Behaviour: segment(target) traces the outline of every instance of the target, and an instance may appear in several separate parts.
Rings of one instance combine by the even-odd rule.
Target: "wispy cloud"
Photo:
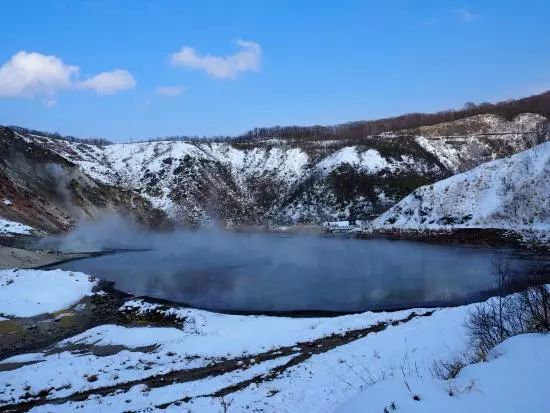
[[[187,89],[183,86],[179,85],[174,85],[172,86],[160,86],[156,88],[156,92],[158,95],[165,96],[178,96],[182,94]]]
[[[127,71],[118,69],[108,72],[104,72],[82,81],[78,79],[80,71],[79,66],[66,64],[60,57],[33,52],[19,51],[0,67],[0,97],[15,98],[21,97],[28,98],[42,97],[46,106],[56,105],[58,92],[68,89],[92,89],[101,94],[111,94],[134,87],[136,82],[132,75]]]
[[[203,70],[212,76],[221,79],[234,79],[239,73],[249,71],[259,71],[261,63],[261,49],[260,45],[254,42],[250,41],[237,40],[236,44],[241,48],[237,53],[224,56],[207,55],[202,55],[193,48],[188,46],[183,46],[181,50],[171,55],[171,63],[175,66],[179,66],[194,69]]]
[[[463,8],[464,9],[459,9],[455,10],[455,13],[459,19],[461,21],[465,23],[469,23],[479,18],[479,15],[467,9]]]
[[[94,90],[97,94],[104,95],[112,94],[133,88],[136,84],[136,81],[132,75],[126,70],[117,69],[107,72],[103,72],[83,81],[77,83],[77,87],[81,89],[89,89]]]

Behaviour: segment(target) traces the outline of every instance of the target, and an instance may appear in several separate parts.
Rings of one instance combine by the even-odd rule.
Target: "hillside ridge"
[[[505,157],[548,140],[548,119],[536,114],[522,114],[511,120],[492,115],[479,115],[466,119],[418,130],[364,137],[352,140],[313,140],[271,139],[247,141],[160,141],[124,144],[98,145],[57,139],[4,128],[3,140],[15,157],[24,155],[27,167],[53,163],[61,165],[62,176],[48,178],[50,191],[57,191],[53,181],[64,178],[71,200],[57,219],[63,222],[56,227],[65,228],[78,219],[77,214],[71,214],[69,204],[85,209],[85,216],[95,216],[98,204],[105,208],[138,210],[141,218],[148,215],[135,204],[147,205],[183,225],[200,226],[215,222],[225,225],[287,225],[353,218],[367,220],[378,216],[420,186],[433,183],[491,160]],[[5,184],[13,181],[14,162],[7,166],[8,156],[4,161]],[[17,220],[13,212],[19,205],[8,207],[0,207],[0,214],[9,219]],[[28,212],[18,217],[32,227],[45,228],[35,220],[24,219]],[[0,189],[0,196],[10,200],[12,196],[4,184]],[[108,192],[118,200],[96,202]]]
[[[550,223],[550,142],[544,142],[534,147],[505,158],[485,163],[469,171],[448,178],[430,185],[420,187],[372,222],[371,229],[435,230],[454,228],[498,228],[518,230],[549,230]]]

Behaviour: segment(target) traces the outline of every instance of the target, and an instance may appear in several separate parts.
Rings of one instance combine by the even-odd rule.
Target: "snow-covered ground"
[[[547,233],[550,229],[550,142],[546,142],[510,157],[486,163],[469,171],[417,189],[385,213],[372,222],[372,229],[403,229],[410,230],[470,227],[477,228],[499,228],[542,232]]]
[[[35,270],[14,270],[0,270],[0,314],[15,317],[30,317],[38,314],[55,312],[71,306],[87,295],[91,295],[93,287],[97,284],[97,280],[83,273],[69,272],[58,270],[47,271]]]
[[[474,364],[463,368],[456,378],[444,381],[432,377],[413,374],[406,376],[397,376],[371,385],[358,396],[352,399],[339,408],[335,413],[401,412],[437,412],[460,413],[493,412],[506,413],[529,412],[545,412],[550,410],[550,400],[548,396],[548,366],[550,366],[550,335],[526,334],[510,338],[494,348],[492,357],[486,362]]]
[[[223,315],[199,310],[169,307],[131,299],[119,311],[144,315],[153,313],[180,320],[172,327],[133,327],[108,324],[99,326],[62,341],[44,351],[23,354],[0,361],[0,407],[32,401],[38,404],[28,406],[34,412],[92,412],[157,411],[224,412],[223,404],[228,405],[228,412],[380,412],[394,407],[399,411],[506,411],[545,411],[549,406],[545,391],[545,371],[550,362],[550,336],[528,335],[515,337],[498,346],[489,362],[467,367],[452,381],[435,379],[430,372],[435,360],[451,360],[469,347],[464,322],[472,306],[426,310],[420,309],[395,312],[367,313],[330,318],[299,318]],[[0,302],[12,295],[30,296],[36,288],[45,296],[56,297],[56,304],[29,313],[64,308],[90,292],[91,284],[84,275],[58,271],[50,272],[56,279],[43,282],[47,275],[40,271],[2,272],[0,291],[5,293]],[[66,292],[75,281],[88,286],[69,297]]]
[[[11,236],[15,234],[28,235],[33,231],[33,228],[24,224],[8,220],[0,217],[0,235],[7,236]]]

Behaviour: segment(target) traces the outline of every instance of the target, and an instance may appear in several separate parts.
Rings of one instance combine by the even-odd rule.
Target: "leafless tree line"
[[[462,119],[479,114],[493,114],[502,116],[509,120],[522,113],[537,113],[550,119],[550,91],[544,93],[520,99],[491,103],[485,102],[478,104],[471,102],[466,103],[463,108],[456,110],[451,109],[433,113],[411,113],[383,119],[368,121],[359,121],[330,126],[279,126],[255,128],[240,135],[234,136],[169,136],[140,140],[140,142],[171,141],[202,142],[209,141],[220,142],[225,141],[238,142],[255,141],[264,139],[275,138],[289,140],[315,140],[348,140],[355,141],[370,136],[375,136],[384,133],[418,128]],[[108,140],[97,138],[82,139],[71,136],[63,136],[57,132],[51,133],[10,126],[13,129],[26,133],[30,133],[45,136],[52,138],[101,146],[111,144]],[[548,124],[545,130],[538,135],[542,136],[548,133]]]

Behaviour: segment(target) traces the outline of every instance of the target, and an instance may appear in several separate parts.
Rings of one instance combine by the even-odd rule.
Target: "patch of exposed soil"
[[[36,268],[54,264],[59,262],[63,262],[68,260],[87,257],[91,254],[83,253],[63,253],[56,251],[30,250],[19,248],[0,246],[0,270],[14,268]]]
[[[133,296],[114,289],[111,282],[101,281],[94,291],[94,295],[86,297],[76,304],[68,308],[49,314],[44,314],[33,317],[23,318],[11,318],[0,322],[0,360],[19,354],[36,351],[56,352],[50,346],[66,338],[76,335],[96,326],[104,324],[115,324],[133,326],[180,327],[183,321],[175,316],[167,315],[158,312],[142,313],[127,311],[120,311],[120,307]],[[87,348],[87,352],[94,353],[101,350]],[[74,349],[80,351],[85,349]]]

